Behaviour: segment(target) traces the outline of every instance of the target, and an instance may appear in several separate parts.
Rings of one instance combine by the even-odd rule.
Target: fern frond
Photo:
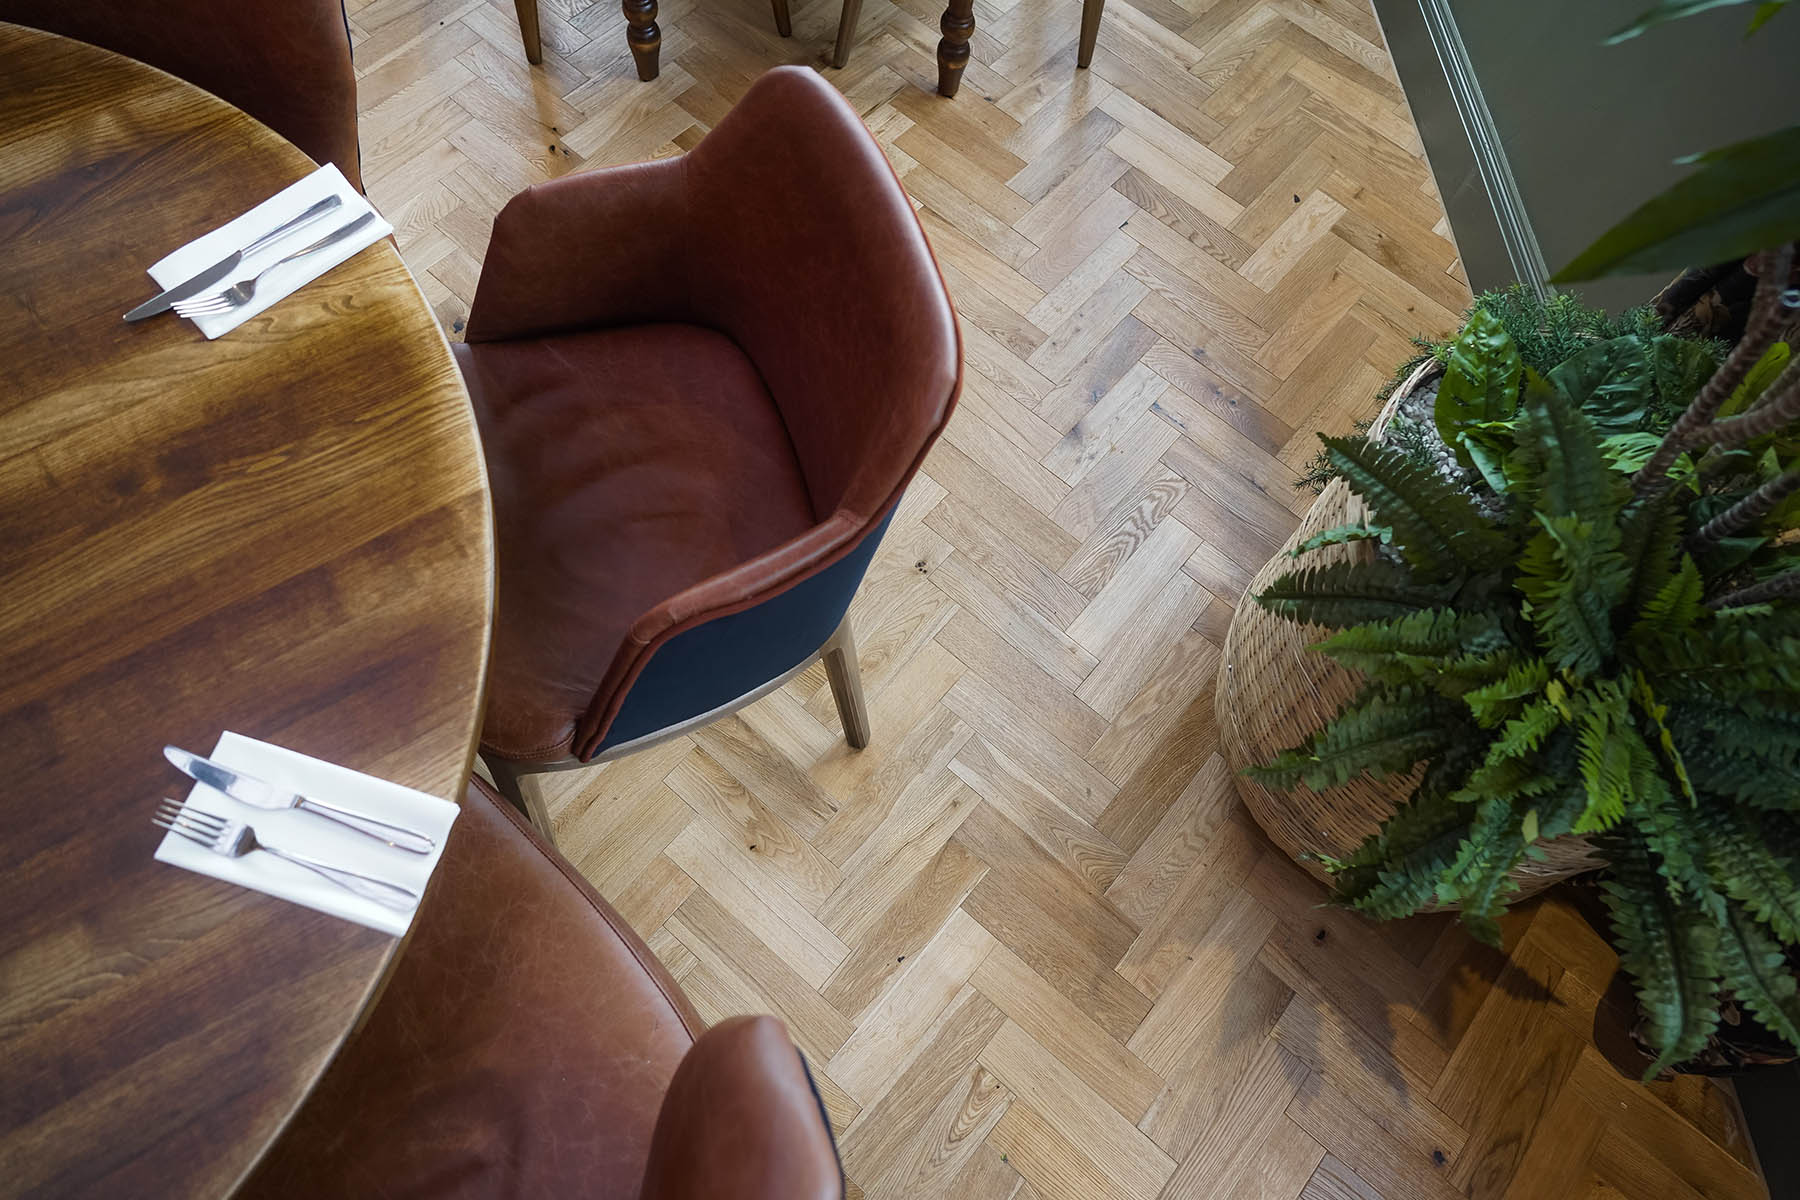
[[[1698,569],[1690,555],[1682,554],[1680,567],[1651,597],[1642,607],[1629,635],[1632,639],[1679,634],[1693,627],[1706,610],[1704,604],[1704,585]]]
[[[1796,874],[1794,863],[1771,850],[1767,838],[1744,820],[1729,812],[1715,809],[1702,816],[1703,836],[1694,840],[1706,849],[1709,873],[1730,897],[1743,905],[1787,944],[1800,944],[1800,878]]]
[[[1574,827],[1576,832],[1590,832],[1613,827],[1624,815],[1627,803],[1636,797],[1646,775],[1656,775],[1655,760],[1630,720],[1627,692],[1622,686],[1598,685],[1589,691],[1587,704],[1578,719],[1577,736],[1580,775],[1588,796],[1588,805]]]
[[[1526,809],[1511,797],[1492,795],[1476,806],[1476,815],[1438,892],[1443,900],[1460,902],[1462,921],[1474,937],[1490,945],[1499,945],[1498,917],[1508,897],[1519,889],[1509,874],[1524,857],[1529,840],[1523,828]]]
[[[1491,727],[1508,718],[1517,715],[1526,701],[1540,693],[1550,677],[1550,666],[1541,658],[1533,658],[1514,666],[1499,681],[1467,691],[1462,698],[1479,724],[1485,727]]]
[[[1442,660],[1466,653],[1480,654],[1505,648],[1507,642],[1494,615],[1482,612],[1463,614],[1438,607],[1394,619],[1351,627],[1314,645],[1315,649],[1347,667],[1388,682],[1401,683],[1418,676],[1434,676],[1443,668]]]
[[[1290,558],[1297,558],[1308,552],[1322,547],[1374,540],[1384,544],[1392,542],[1393,530],[1388,526],[1363,523],[1341,525],[1318,532],[1303,540],[1287,553]]]
[[[1611,878],[1602,888],[1612,918],[1621,964],[1636,982],[1641,1009],[1648,1020],[1648,1038],[1659,1056],[1644,1075],[1650,1080],[1667,1065],[1690,1058],[1704,1046],[1718,1022],[1716,996],[1718,976],[1718,927],[1698,911],[1676,905],[1658,878],[1642,840],[1630,834],[1609,840],[1606,851],[1613,868]]]
[[[1741,907],[1732,904],[1719,928],[1719,959],[1724,983],[1761,1023],[1792,1045],[1800,1047],[1800,988],[1782,950]]]
[[[1379,559],[1366,563],[1338,563],[1286,573],[1255,597],[1257,602],[1272,613],[1297,621],[1335,628],[1392,619],[1441,605],[1448,597],[1445,589],[1423,584],[1407,566]]]
[[[1534,377],[1527,387],[1517,434],[1518,448],[1529,469],[1530,493],[1541,516],[1572,517],[1591,525],[1616,529],[1618,513],[1630,493],[1629,484],[1609,467],[1600,436],[1588,414],[1559,392]]]
[[[1552,731],[1562,726],[1567,719],[1552,700],[1546,697],[1535,700],[1525,706],[1519,715],[1506,721],[1499,733],[1489,744],[1485,760],[1485,765],[1494,766],[1511,759],[1523,759],[1539,748]]]
[[[1509,552],[1509,539],[1481,515],[1469,493],[1450,484],[1428,465],[1418,462],[1399,449],[1373,443],[1364,438],[1320,437],[1344,481],[1368,504],[1378,518],[1393,530],[1394,544],[1408,563],[1421,573],[1440,579],[1492,568]]]
[[[1532,538],[1522,562],[1517,587],[1527,597],[1526,612],[1543,641],[1552,665],[1584,675],[1598,671],[1614,650],[1612,614],[1630,581],[1629,571],[1617,548],[1617,529],[1598,528],[1573,517],[1552,517],[1537,515],[1543,531]]]
[[[1379,778],[1406,771],[1419,761],[1432,757],[1467,734],[1453,706],[1433,692],[1421,688],[1369,686],[1305,744],[1283,752],[1266,766],[1245,768],[1245,774],[1266,784],[1285,788],[1302,781],[1317,792],[1338,786],[1363,773]]]

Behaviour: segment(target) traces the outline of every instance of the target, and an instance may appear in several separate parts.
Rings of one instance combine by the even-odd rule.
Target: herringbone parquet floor
[[[1322,892],[1263,839],[1234,799],[1211,713],[1220,642],[1240,592],[1308,503],[1290,485],[1318,430],[1347,431],[1417,332],[1445,332],[1469,296],[1405,105],[1365,0],[1112,0],[1091,72],[1073,69],[1079,7],[1073,0],[977,0],[973,57],[956,101],[933,96],[939,0],[869,0],[850,67],[828,74],[867,119],[920,208],[963,318],[969,370],[961,409],[908,495],[853,609],[877,740],[863,753],[845,749],[821,670],[699,734],[596,770],[547,778],[561,846],[648,939],[706,1016],[777,1011],[816,1066],[858,1196],[1059,1199],[1759,1196],[1725,1092],[1695,1079],[1649,1088],[1624,1080],[1591,1046],[1593,1016],[1614,960],[1562,904],[1531,906],[1509,920],[1509,955],[1481,950],[1441,917],[1381,927],[1317,906]],[[838,12],[829,0],[795,4],[793,40],[778,39],[762,0],[667,0],[661,79],[636,81],[613,4],[544,0],[545,64],[527,69],[506,0],[353,0],[366,179],[447,330],[460,330],[496,209],[514,191],[546,176],[687,149],[766,66],[824,62]]]

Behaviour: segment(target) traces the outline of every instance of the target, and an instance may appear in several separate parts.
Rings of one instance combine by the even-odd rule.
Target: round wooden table
[[[227,1193],[279,1131],[372,1000],[400,943],[368,929],[153,861],[155,802],[187,788],[158,752],[168,742],[207,752],[225,727],[458,800],[478,731],[492,601],[492,523],[473,415],[444,338],[392,245],[372,247],[214,343],[171,314],[127,326],[120,315],[156,290],[143,268],[314,169],[306,156],[245,114],[155,69],[78,43],[0,23],[0,764],[0,1190],[10,1194],[210,1197]]]

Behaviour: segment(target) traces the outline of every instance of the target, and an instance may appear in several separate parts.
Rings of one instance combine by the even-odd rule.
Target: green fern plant
[[[1408,800],[1345,860],[1327,860],[1339,901],[1383,920],[1454,902],[1475,935],[1497,941],[1497,918],[1517,889],[1509,874],[1551,838],[1587,834],[1610,865],[1605,885],[1624,967],[1634,976],[1658,1058],[1648,1073],[1695,1055],[1715,1030],[1722,987],[1781,1037],[1800,1046],[1800,997],[1783,951],[1800,943],[1800,642],[1800,372],[1776,338],[1797,297],[1785,287],[1795,258],[1792,246],[1760,258],[1761,282],[1748,333],[1720,366],[1711,347],[1637,330],[1589,340],[1545,372],[1532,367],[1497,314],[1479,305],[1447,351],[1435,415],[1438,432],[1502,501],[1504,520],[1484,517],[1476,499],[1406,451],[1361,437],[1321,438],[1332,469],[1370,508],[1368,521],[1322,533],[1292,551],[1302,562],[1255,598],[1272,613],[1338,630],[1314,648],[1365,676],[1363,690],[1310,739],[1248,773],[1272,786],[1326,789],[1363,774],[1381,777],[1421,770]],[[1320,566],[1304,562],[1319,546],[1374,541],[1374,555]],[[1687,405],[1678,418],[1645,424],[1656,398],[1678,394]]]

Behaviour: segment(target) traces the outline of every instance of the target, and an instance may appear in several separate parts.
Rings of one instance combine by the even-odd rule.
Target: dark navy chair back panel
[[[599,752],[679,724],[720,708],[813,658],[842,619],[894,515],[892,511],[840,561],[774,597],[744,611],[718,618],[679,634],[657,650],[633,684],[599,748]]]

